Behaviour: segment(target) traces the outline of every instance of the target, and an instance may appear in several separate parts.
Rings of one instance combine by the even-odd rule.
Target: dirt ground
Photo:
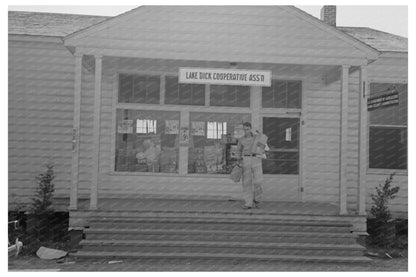
[[[373,258],[372,262],[364,264],[322,263],[279,262],[257,261],[211,260],[183,259],[102,259],[98,260],[94,259],[77,259],[68,257],[60,261],[59,263],[55,260],[42,260],[37,257],[20,256],[16,258],[9,258],[8,267],[10,271],[160,271],[254,271],[408,271],[408,257],[401,258],[389,259]]]

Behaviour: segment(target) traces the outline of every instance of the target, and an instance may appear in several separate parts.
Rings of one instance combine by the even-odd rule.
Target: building
[[[269,136],[270,155],[263,161],[265,200],[276,201],[319,202],[336,204],[340,215],[363,216],[367,213],[375,187],[392,172],[396,172],[395,183],[400,186],[399,196],[391,202],[391,210],[398,215],[407,217],[407,39],[368,28],[337,27],[334,6],[324,6],[322,21],[292,6],[143,6],[112,18],[82,15],[17,12],[9,12],[9,207],[28,202],[33,193],[35,176],[43,171],[42,165],[49,160],[55,163],[56,175],[56,197],[69,201],[61,209],[77,210],[79,199],[90,199],[89,208],[96,211],[101,197],[121,198],[141,195],[240,198],[241,186],[230,182],[227,173],[232,162],[234,136],[238,135],[241,121],[251,121],[254,127]],[[203,72],[208,81],[185,81],[193,72]]]

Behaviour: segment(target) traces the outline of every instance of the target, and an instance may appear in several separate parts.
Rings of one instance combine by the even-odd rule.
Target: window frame
[[[301,111],[302,109],[304,98],[304,84],[305,80],[301,78],[294,78],[286,77],[288,78],[283,78],[280,76],[272,76],[271,84],[273,85],[273,82],[299,82],[300,84],[300,107],[296,108],[282,107],[263,107],[263,89],[260,90],[260,106],[262,110],[269,110],[273,111],[278,110],[286,110],[291,111],[289,110],[297,111]],[[273,98],[274,100],[274,96],[273,94]],[[288,98],[287,101],[288,103]]]
[[[397,169],[375,168],[370,168],[370,127],[386,127],[406,128],[408,133],[408,125],[393,125],[375,124],[371,124],[369,115],[371,111],[367,111],[368,114],[367,119],[367,129],[366,144],[367,148],[366,153],[368,158],[366,160],[366,173],[370,175],[386,175],[390,174],[394,172],[397,176],[408,176],[408,166],[409,159],[408,144],[407,147],[407,169]],[[402,84],[407,86],[407,98],[408,96],[408,79],[387,79],[373,78],[369,78],[367,81],[368,94],[367,98],[369,98],[371,94],[370,87],[372,83],[397,84]],[[409,106],[409,97],[407,100]]]

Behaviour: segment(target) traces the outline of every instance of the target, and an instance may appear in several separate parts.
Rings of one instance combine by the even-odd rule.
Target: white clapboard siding
[[[70,52],[61,44],[49,42],[41,42],[21,41],[9,40],[9,82],[8,103],[9,137],[8,142],[9,204],[13,205],[21,203],[28,203],[33,195],[36,186],[35,177],[45,171],[44,164],[50,160],[55,163],[55,189],[57,194],[69,196],[72,149],[71,139],[72,131],[73,109],[74,69],[74,59]]]
[[[396,198],[391,201],[389,207],[395,216],[403,216],[407,217],[408,209],[408,178],[406,170],[388,170],[376,169],[378,170],[369,169],[366,177],[367,183],[367,209],[371,208],[372,202],[370,195],[375,193],[375,188],[380,184],[384,184],[384,180],[393,172],[397,172],[397,175],[393,179],[393,184],[399,186],[400,188],[399,192]],[[408,71],[408,65],[407,54],[402,54],[396,53],[401,57],[384,57],[384,54],[375,62],[369,65],[368,72],[370,82],[387,83],[407,83]]]
[[[303,84],[304,90],[303,109],[305,110],[302,142],[303,143],[302,176],[304,191],[303,199],[306,201],[316,201],[338,203],[339,185],[339,154],[340,108],[340,81],[325,85],[321,78],[316,78],[308,80]]]

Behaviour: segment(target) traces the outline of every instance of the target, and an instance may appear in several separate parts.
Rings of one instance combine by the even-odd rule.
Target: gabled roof
[[[54,13],[10,11],[8,13],[8,33],[14,35],[50,36],[64,37],[75,32],[103,21],[110,17],[85,15],[67,14]]]
[[[8,31],[9,35],[51,36],[56,37],[62,37],[79,32],[87,28],[110,19],[114,17],[85,15],[35,12],[8,11]],[[384,52],[408,52],[408,39],[400,36],[365,27],[336,27],[337,29],[379,51]]]
[[[382,52],[408,52],[408,38],[373,29],[366,27],[336,27],[340,30],[352,36],[366,44]]]

